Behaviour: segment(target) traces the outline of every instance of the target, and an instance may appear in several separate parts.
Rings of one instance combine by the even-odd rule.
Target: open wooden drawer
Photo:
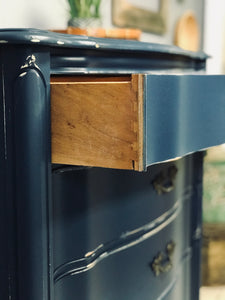
[[[78,77],[52,78],[51,83],[52,119],[52,162],[54,163],[105,167],[123,169],[128,169],[143,170],[143,164],[143,90],[142,75],[113,77],[101,76],[94,77],[88,76]]]
[[[143,170],[149,165],[181,156],[216,145],[225,143],[225,96],[224,92],[225,76],[213,76],[198,74],[156,74],[138,74],[115,76],[81,76],[51,77],[52,126],[52,163],[104,167],[123,169]]]

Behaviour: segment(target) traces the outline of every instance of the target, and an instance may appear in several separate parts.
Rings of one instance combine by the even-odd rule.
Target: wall
[[[64,28],[66,27],[69,14],[68,6],[66,0],[0,0],[0,28],[13,27],[33,27],[45,29],[53,29]],[[203,4],[204,0],[168,0],[169,6],[167,20],[167,33],[162,36],[144,33],[141,40],[153,42],[172,44],[173,42],[175,25],[178,19],[186,10],[190,9],[194,11],[196,15],[202,32],[203,16]],[[112,27],[111,18],[111,0],[102,0],[102,8],[103,26],[107,28]]]
[[[66,26],[66,22],[68,13],[68,8],[66,0],[0,0],[0,28],[33,27],[44,29],[51,28],[49,29],[58,28],[63,28]]]
[[[225,0],[205,0],[205,18],[204,29],[205,27],[204,34],[204,51],[212,57],[208,60],[207,67],[207,71],[210,73],[225,73]]]

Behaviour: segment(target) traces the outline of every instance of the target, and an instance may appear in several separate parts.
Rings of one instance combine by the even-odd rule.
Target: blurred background
[[[142,32],[140,40],[159,43],[173,44],[177,40],[178,45],[182,46],[182,39],[186,41],[185,47],[189,44],[189,48],[203,50],[213,57],[208,62],[208,69],[215,73],[224,72],[225,66],[225,38],[225,0],[219,0],[150,0],[146,1],[130,0],[102,0],[100,9],[101,23],[102,27],[108,29],[117,27],[118,20],[123,18],[119,10],[129,11],[128,6],[131,6],[138,11],[155,13],[152,19],[152,23],[157,22],[157,15],[160,15],[165,28],[160,32],[154,32],[154,24],[149,24]],[[69,0],[6,0],[0,0],[0,28],[33,27],[43,29],[66,29],[70,18],[70,13]],[[140,17],[132,27],[140,29],[139,24],[143,18]],[[185,22],[185,17],[189,12],[189,20],[187,17]],[[124,27],[131,27],[129,24],[124,24]],[[116,9],[111,8],[116,5]]]
[[[100,6],[98,27],[101,27],[108,37],[130,38],[153,43],[174,44],[188,50],[207,52],[210,57],[207,64],[207,72],[215,74],[225,73],[225,0],[148,0],[144,1],[136,0],[101,0]],[[203,248],[202,279],[201,300],[225,300],[225,261],[224,257],[225,249],[225,145],[208,150],[205,161],[203,215],[204,233]],[[16,28],[20,27],[67,31],[73,18],[68,0],[0,0],[0,28]],[[94,30],[85,32],[90,35],[95,35]],[[115,31],[118,27],[120,30],[117,36]],[[93,26],[89,24],[87,28]]]

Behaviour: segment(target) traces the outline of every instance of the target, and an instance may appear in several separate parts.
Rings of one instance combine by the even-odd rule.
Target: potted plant
[[[129,39],[139,39],[141,33],[140,30],[134,29],[125,29],[121,28],[121,29],[117,28],[107,29],[101,27],[101,16],[100,12],[101,0],[68,0],[69,7],[70,13],[70,18],[68,22],[68,27],[65,33],[80,35],[84,35],[97,37],[101,37]]]
[[[69,7],[70,11],[70,18],[68,24],[70,26],[79,28],[98,27],[99,27],[101,22],[100,17],[100,8],[101,0],[68,0]]]

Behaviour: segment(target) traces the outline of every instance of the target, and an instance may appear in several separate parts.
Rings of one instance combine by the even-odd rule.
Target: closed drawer
[[[171,215],[166,218],[161,223],[147,229],[145,233],[141,232],[138,239],[134,239],[134,233],[130,233],[130,235],[106,244],[101,248],[95,250],[95,253],[90,253],[76,260],[71,261],[67,260],[65,265],[58,266],[55,271],[55,299],[60,300],[65,299],[70,300],[74,299],[74,295],[79,295],[79,300],[88,300],[103,299],[112,300],[116,299],[121,300],[127,299],[134,300],[139,299],[140,294],[142,300],[154,300],[159,298],[160,296],[165,295],[165,299],[173,299],[168,296],[177,294],[183,299],[182,289],[173,290],[177,281],[185,279],[190,279],[190,262],[191,254],[190,231],[190,201],[186,201],[178,206]],[[171,252],[168,251],[167,245],[175,245]],[[159,261],[160,252],[162,252],[162,262]],[[161,271],[156,273],[157,265]],[[79,247],[78,243],[74,243],[74,247]],[[185,268],[182,265],[186,263]]]
[[[178,157],[213,146],[224,143],[225,139],[225,97],[224,92],[225,76],[214,76],[194,74],[155,74],[134,74],[126,76],[110,76],[52,77],[51,82],[52,126],[52,162],[58,164],[66,164],[103,167],[120,169],[143,170],[149,165]]]
[[[101,245],[113,240],[118,239],[124,233],[134,231],[146,225],[154,227],[156,222],[161,223],[161,219],[166,218],[172,214],[177,206],[185,202],[190,202],[195,192],[197,182],[196,178],[201,162],[198,153],[173,162],[152,166],[145,172],[136,172],[132,171],[91,168],[68,172],[53,174],[54,224],[55,266],[56,267],[70,260],[77,259]],[[167,174],[170,169],[177,169],[177,173],[172,183],[169,179],[161,182],[162,186],[168,188],[168,192],[160,192],[155,189],[154,184],[162,174]]]

